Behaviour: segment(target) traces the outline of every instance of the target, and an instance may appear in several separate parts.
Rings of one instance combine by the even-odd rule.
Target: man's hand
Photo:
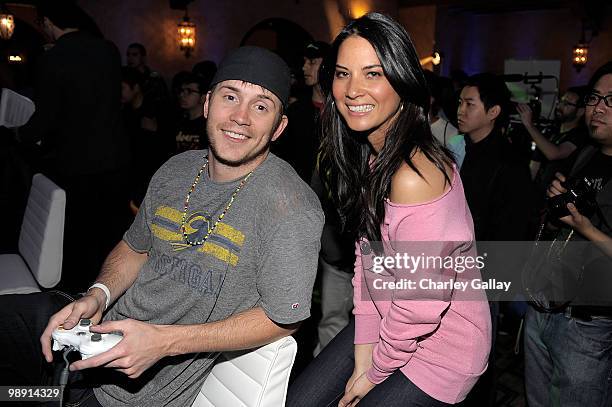
[[[71,371],[101,366],[115,369],[133,379],[138,377],[159,360],[167,355],[166,343],[162,327],[130,319],[116,321],[108,321],[90,328],[91,332],[100,333],[123,332],[123,338],[116,346],[105,352],[85,360],[74,362],[70,367]]]
[[[556,179],[552,182],[548,189],[547,194],[548,198],[567,192],[567,189],[563,187],[561,183],[566,181],[566,177],[562,174],[557,172],[555,175]]]
[[[356,379],[350,389],[346,391],[343,397],[339,402],[338,407],[352,407],[356,406],[363,397],[373,389],[376,385],[370,382],[365,373],[364,373]]]
[[[66,329],[71,329],[83,318],[87,318],[91,320],[93,324],[98,323],[101,319],[105,307],[106,301],[104,293],[99,290],[94,290],[78,300],[67,305],[51,317],[40,339],[43,354],[47,362],[53,362],[53,357],[51,347],[52,336],[53,331],[61,325]]]
[[[567,206],[570,215],[559,218],[563,222],[579,233],[588,240],[593,242],[608,256],[612,258],[612,237],[606,234],[592,224],[590,219],[581,214],[573,203],[568,203]],[[560,173],[556,173],[555,175],[557,179],[553,181],[547,192],[548,197],[552,197],[567,192],[567,191],[561,184],[561,182],[565,182],[566,178]]]
[[[560,218],[560,220],[584,236],[588,235],[593,226],[590,220],[579,212],[575,205],[571,203],[567,204],[567,208],[570,213],[570,215]]]
[[[533,114],[531,109],[527,104],[521,103],[517,105],[517,111],[519,115],[521,122],[527,127],[532,126],[533,124],[533,117],[532,119]]]

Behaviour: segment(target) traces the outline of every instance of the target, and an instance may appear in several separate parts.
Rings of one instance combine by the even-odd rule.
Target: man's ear
[[[577,108],[576,113],[579,118],[580,117],[584,116],[585,112],[585,107],[579,107],[581,108]]]
[[[284,114],[281,119],[279,124],[274,132],[274,133],[271,140],[274,141],[278,139],[281,135],[286,127],[288,123],[288,117]]]
[[[488,109],[488,110],[486,114],[489,120],[493,121],[494,120],[500,115],[501,111],[501,107],[499,105],[495,105]]]
[[[206,93],[203,108],[203,114],[204,118],[208,119],[209,106],[211,93],[210,91]]]

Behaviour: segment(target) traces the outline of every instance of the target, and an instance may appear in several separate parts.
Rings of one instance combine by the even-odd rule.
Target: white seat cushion
[[[7,294],[28,294],[40,291],[39,287],[22,258],[16,254],[4,254],[0,256],[0,279],[2,283],[0,286],[0,295]]]
[[[288,336],[252,351],[226,352],[222,353],[205,382],[192,407],[221,407],[230,406],[253,407],[282,407],[285,403],[289,377],[297,350],[297,345],[294,339]]]

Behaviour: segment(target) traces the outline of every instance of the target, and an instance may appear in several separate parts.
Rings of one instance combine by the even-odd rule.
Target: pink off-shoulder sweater
[[[368,380],[376,384],[380,383],[398,369],[418,387],[432,397],[443,402],[454,404],[463,400],[486,368],[491,344],[491,318],[485,293],[472,290],[457,290],[453,289],[431,298],[415,292],[415,298],[409,298],[411,294],[405,290],[384,298],[373,289],[371,270],[365,270],[362,264],[361,241],[357,243],[354,284],[355,345],[374,343],[372,366],[367,373]],[[443,195],[432,201],[414,205],[403,205],[386,201],[384,223],[381,227],[383,242],[428,242],[445,242],[441,244],[432,244],[431,248],[440,256],[476,256],[472,218],[465,199],[463,187],[458,173],[455,167],[451,186]],[[467,280],[480,277],[480,271],[475,267],[458,276]]]

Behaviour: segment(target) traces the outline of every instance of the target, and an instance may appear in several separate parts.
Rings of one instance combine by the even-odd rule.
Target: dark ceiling
[[[514,12],[536,10],[565,9],[598,9],[600,13],[605,10],[609,1],[603,0],[502,0],[398,0],[400,7],[404,7],[428,5],[448,6],[450,11],[481,14]]]

